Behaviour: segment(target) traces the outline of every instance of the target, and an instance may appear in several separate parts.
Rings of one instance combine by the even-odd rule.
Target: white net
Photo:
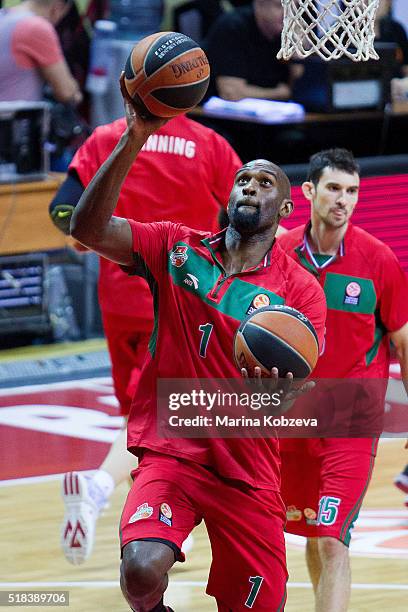
[[[355,61],[366,61],[370,59],[379,59],[374,47],[375,32],[374,27],[375,14],[379,4],[379,0],[281,0],[284,10],[284,24],[282,34],[282,46],[277,58],[287,60],[294,56],[304,58],[312,54],[317,54],[324,60],[330,60],[345,56]]]

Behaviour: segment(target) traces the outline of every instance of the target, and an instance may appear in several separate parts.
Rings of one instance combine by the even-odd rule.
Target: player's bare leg
[[[316,601],[315,608],[316,612],[347,612],[350,597],[351,581],[349,554],[348,548],[340,541],[332,537],[318,537],[318,548],[321,564],[321,571],[319,580],[316,591]]]
[[[122,592],[132,609],[137,612],[163,611],[168,610],[161,602],[168,585],[168,572],[174,563],[175,559],[173,550],[168,546],[159,542],[134,541],[129,543],[123,548],[122,557],[120,581]]]
[[[316,594],[317,588],[319,581],[322,567],[318,547],[318,543],[317,538],[308,538],[306,545],[306,560],[310,578],[313,586],[314,593]]]
[[[107,455],[99,469],[105,472],[111,476],[114,484],[114,488],[129,478],[132,470],[136,469],[137,465],[137,458],[127,450],[127,431],[125,426],[119,434],[112,445]]]

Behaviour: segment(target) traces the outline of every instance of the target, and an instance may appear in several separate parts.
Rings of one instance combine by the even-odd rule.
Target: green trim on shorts
[[[276,612],[282,612],[284,609],[285,604],[287,597],[287,590],[286,586],[287,582],[286,580],[284,592],[282,599]]]
[[[371,455],[369,470],[367,480],[364,488],[356,503],[350,511],[343,524],[340,534],[339,539],[348,547],[350,543],[351,537],[351,531],[354,526],[354,524],[358,517],[364,497],[367,491],[371,478],[373,470],[375,459],[375,455],[373,454]],[[374,452],[375,439],[373,439],[372,454]]]

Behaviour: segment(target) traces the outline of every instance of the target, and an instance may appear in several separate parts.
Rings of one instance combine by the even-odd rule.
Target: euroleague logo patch
[[[344,304],[356,305],[360,304],[359,303],[361,292],[361,287],[358,282],[353,281],[348,283],[345,289]]]
[[[180,245],[175,247],[173,251],[170,255],[170,260],[173,266],[177,267],[178,268],[184,265],[188,258],[187,251],[188,247]]]
[[[268,295],[261,293],[255,296],[252,301],[246,312],[247,315],[249,315],[256,311],[257,309],[271,305],[270,304],[270,299]]]
[[[159,520],[169,526],[172,526],[172,511],[170,506],[166,503],[162,503],[160,506],[159,513]]]
[[[317,525],[317,512],[314,510],[310,508],[305,508],[303,512],[305,517],[306,523],[309,525]]]

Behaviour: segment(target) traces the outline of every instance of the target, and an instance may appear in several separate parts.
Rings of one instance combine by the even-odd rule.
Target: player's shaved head
[[[255,159],[245,164],[237,171],[228,206],[228,214],[231,225],[242,234],[250,235],[264,231],[268,228],[276,228],[281,218],[289,215],[294,207],[290,197],[290,183],[288,178],[281,168],[269,160],[261,159]]]
[[[275,176],[278,184],[279,193],[282,198],[282,200],[291,198],[291,187],[290,182],[286,174],[279,166],[268,160],[264,159],[256,159],[246,163],[237,171],[236,175],[237,175],[248,170],[255,170],[259,169],[261,171],[267,172]]]

